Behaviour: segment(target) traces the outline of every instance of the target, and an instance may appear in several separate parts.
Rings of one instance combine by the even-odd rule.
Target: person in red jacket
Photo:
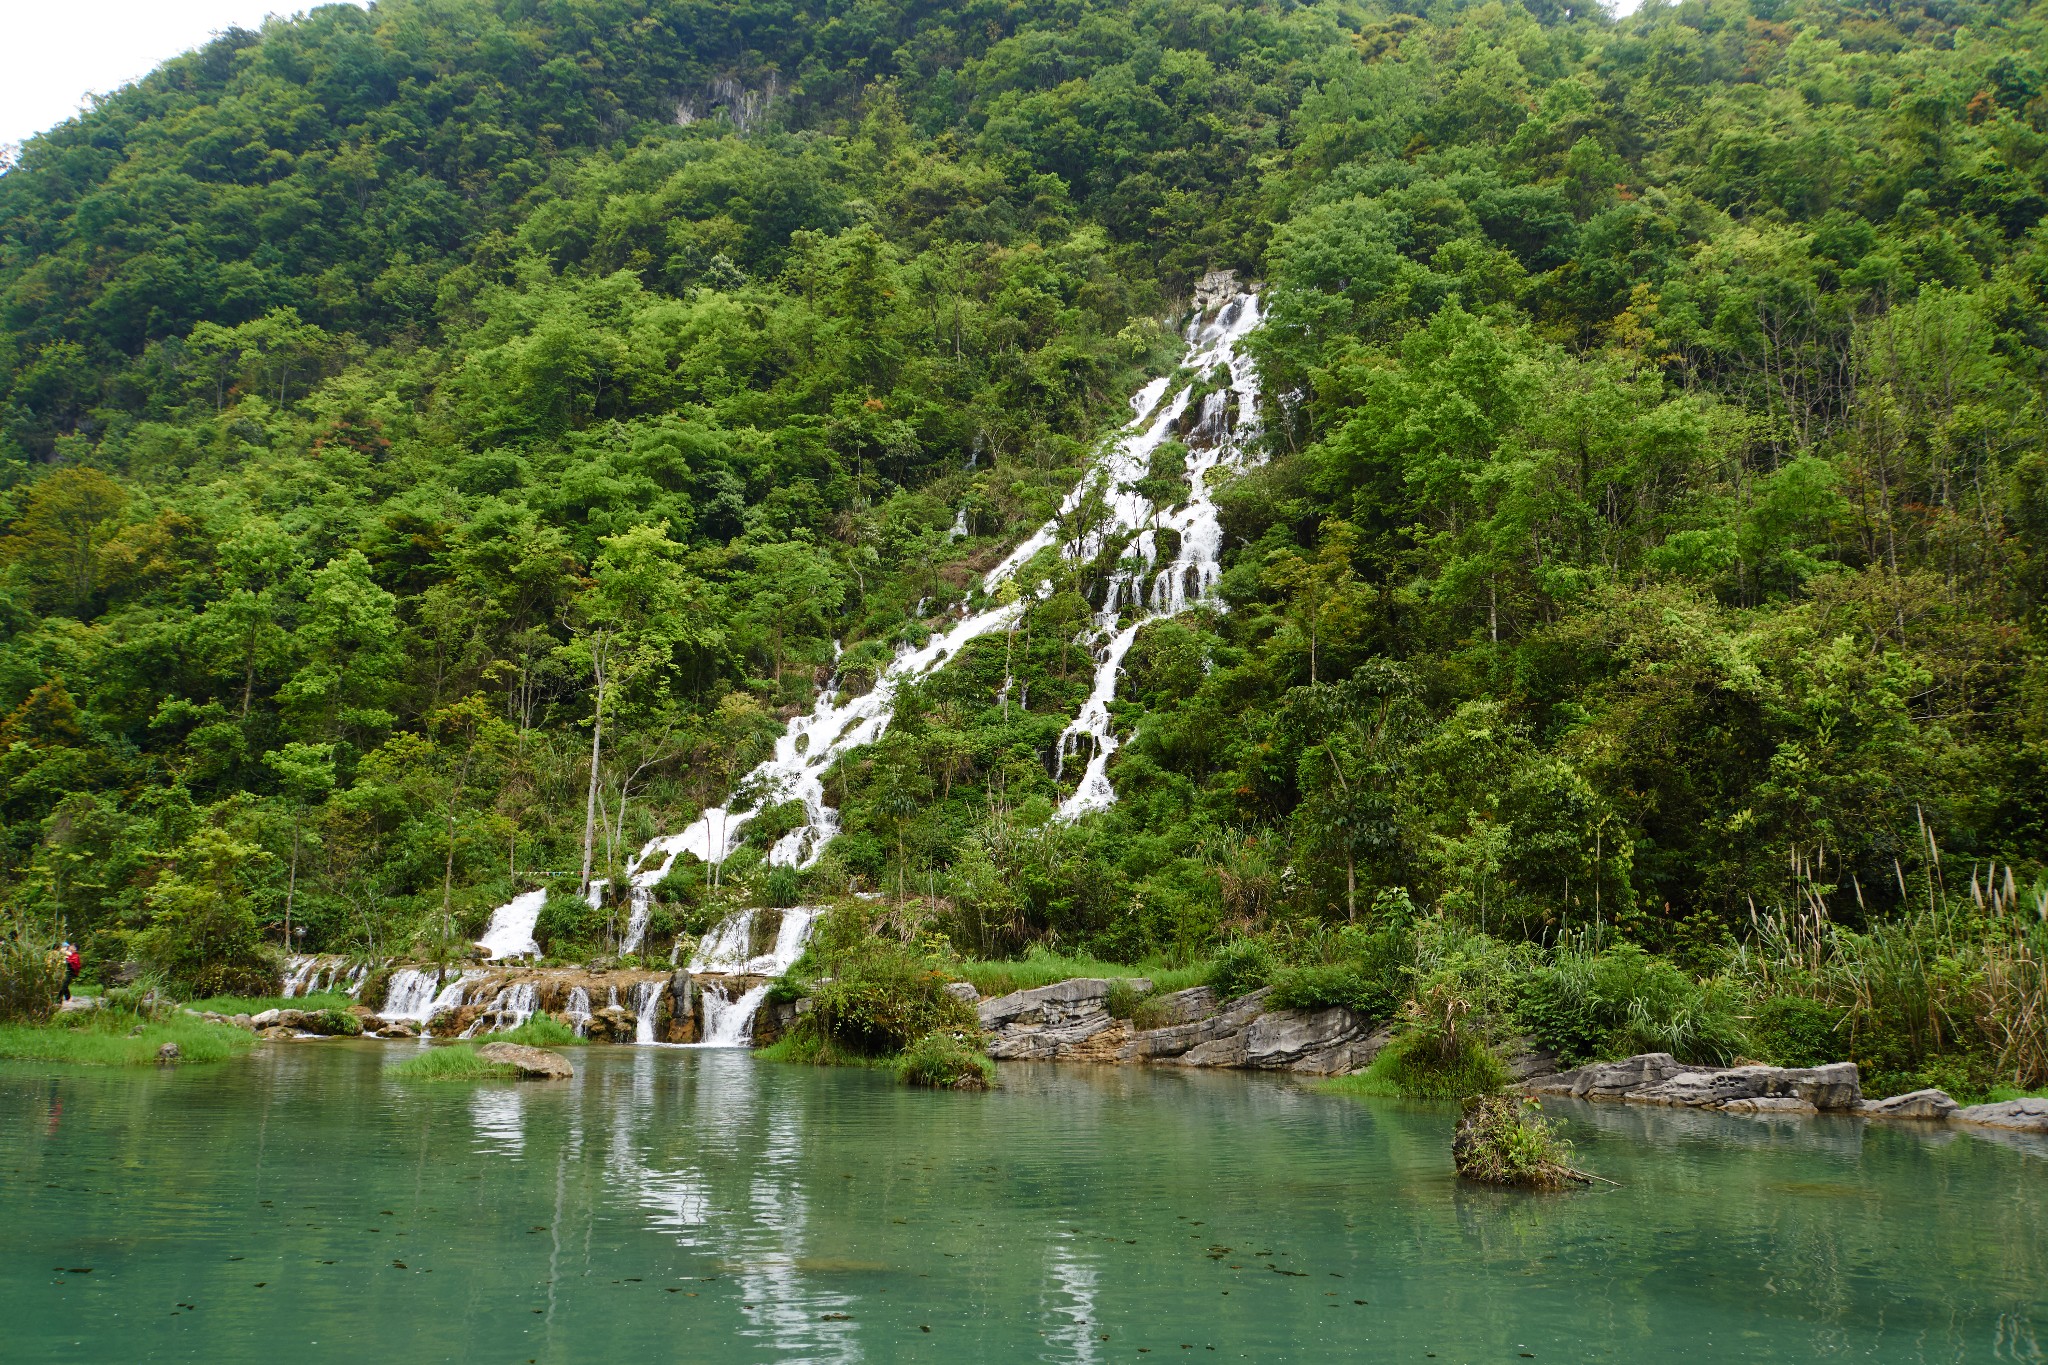
[[[82,966],[82,958],[79,950],[75,944],[66,941],[62,946],[66,976],[63,987],[62,998],[67,1001],[71,998],[71,986],[80,973]]]

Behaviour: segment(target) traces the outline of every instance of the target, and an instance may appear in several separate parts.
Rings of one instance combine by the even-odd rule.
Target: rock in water
[[[478,1055],[488,1061],[510,1065],[517,1068],[523,1078],[558,1079],[573,1078],[574,1072],[569,1061],[557,1053],[543,1049],[503,1042],[487,1043],[478,1049]]]
[[[161,1063],[172,1063],[181,1059],[181,1050],[176,1042],[165,1042],[157,1051],[156,1058]]]
[[[1942,1120],[1948,1119],[1958,1108],[1956,1101],[1939,1089],[1924,1089],[1879,1100],[1866,1100],[1857,1106],[1857,1112],[1866,1116],[1879,1117]]]
[[[1953,1115],[1955,1121],[2018,1131],[2048,1134],[2048,1098],[2030,1097],[1957,1109]]]

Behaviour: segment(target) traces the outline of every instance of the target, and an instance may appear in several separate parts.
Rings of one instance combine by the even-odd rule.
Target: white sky
[[[9,0],[0,7],[7,15],[0,27],[0,142],[20,142],[75,115],[87,93],[108,93],[144,75],[166,59],[204,44],[216,32],[234,26],[258,28],[267,12],[298,13],[319,0]]]

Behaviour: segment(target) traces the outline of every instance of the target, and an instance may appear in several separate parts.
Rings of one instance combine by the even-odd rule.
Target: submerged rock
[[[559,1054],[543,1049],[502,1042],[487,1043],[478,1049],[478,1055],[485,1060],[516,1067],[523,1078],[554,1079],[573,1078],[574,1072],[570,1062]]]

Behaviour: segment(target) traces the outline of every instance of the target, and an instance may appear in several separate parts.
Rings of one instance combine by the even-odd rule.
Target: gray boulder
[[[988,1056],[1000,1060],[1050,1060],[1119,1024],[1107,1012],[1107,1000],[1113,981],[1100,978],[1076,978],[979,1002],[977,1011],[983,1029],[989,1034]]]
[[[2028,1133],[2048,1134],[2048,1098],[2023,1098],[2015,1100],[1958,1108],[1950,1116],[1958,1122]]]
[[[1959,1105],[1948,1095],[1939,1089],[1925,1089],[1883,1099],[1862,1101],[1855,1110],[1864,1116],[1905,1119],[1946,1120],[1956,1113]]]
[[[1213,990],[1204,987],[1163,997],[1154,1007],[1164,1006],[1178,1014],[1194,1015],[1182,1022],[1135,1033],[1122,1049],[1120,1060],[1170,1062],[1189,1065],[1241,1066],[1243,1053],[1241,1040],[1230,1043],[1264,1012],[1271,988],[1262,989],[1217,1006]],[[1211,1044],[1229,1042],[1228,1046],[1213,1048],[1199,1057],[1190,1055]],[[1205,1006],[1211,1013],[1194,1014]]]
[[[574,1077],[573,1069],[568,1060],[559,1054],[543,1049],[502,1042],[486,1044],[478,1049],[478,1055],[486,1060],[516,1067],[523,1078],[552,1079],[566,1079]]]
[[[1592,1099],[1621,1099],[1634,1092],[1646,1090],[1689,1070],[1668,1053],[1652,1053],[1635,1056],[1618,1062],[1596,1063],[1565,1072],[1533,1078],[1522,1086],[1528,1093],[1568,1095]]]
[[[980,998],[979,993],[971,983],[963,981],[947,982],[944,989],[947,994],[969,1005],[978,1005]]]
[[[260,1029],[266,1028],[276,1025],[280,1022],[281,1010],[273,1008],[263,1011],[251,1017],[251,1022],[254,1027]]]
[[[174,1042],[166,1042],[159,1047],[156,1054],[156,1060],[161,1063],[172,1063],[181,1059],[181,1051],[178,1044]]]

